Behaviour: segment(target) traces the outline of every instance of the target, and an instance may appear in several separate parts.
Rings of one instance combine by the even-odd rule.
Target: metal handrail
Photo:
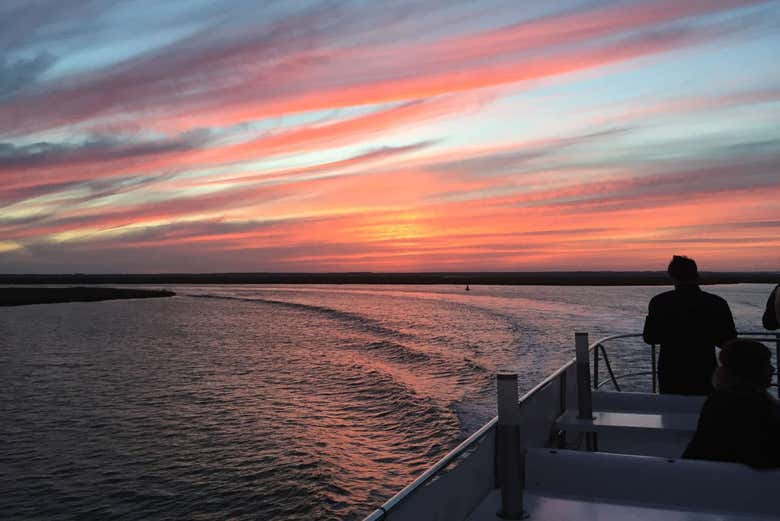
[[[593,351],[593,389],[597,390],[607,383],[611,382],[616,391],[621,391],[618,381],[625,378],[640,376],[652,376],[652,393],[657,392],[657,369],[656,344],[651,344],[651,371],[637,372],[615,375],[612,369],[604,343],[614,340],[625,338],[634,338],[643,337],[638,332],[628,334],[620,334],[604,337],[592,343],[589,348]],[[745,331],[736,333],[740,339],[759,341],[775,341],[775,346],[777,365],[780,366],[780,332],[762,331]],[[610,377],[599,381],[599,367],[600,355],[603,359]],[[780,398],[780,382],[771,384],[772,387],[777,387],[777,394]],[[774,374],[780,379],[780,367]]]
[[[599,351],[603,355],[605,364],[611,381],[616,390],[620,392],[621,390],[617,381],[619,377],[616,377],[613,371],[605,348],[603,344],[599,343],[593,348],[594,362],[594,388],[599,389],[598,380],[598,371]],[[621,377],[626,377],[630,375],[623,375]]]
[[[411,483],[375,510],[362,521],[379,521],[419,487],[428,481],[449,465],[489,432],[499,422],[496,415],[486,424],[443,457]],[[573,358],[568,362],[564,364],[521,396],[517,404],[522,404],[533,395],[548,385],[575,363],[575,359]]]
[[[428,481],[449,465],[489,432],[497,423],[499,417],[495,416],[486,424],[443,457],[411,483],[375,510],[362,521],[379,521],[419,487]],[[575,359],[571,359],[520,397],[518,403],[521,404],[533,395],[553,381],[575,363]]]
[[[616,391],[621,391],[618,381],[621,378],[635,375],[624,375],[616,376],[612,369],[607,352],[603,344],[609,341],[626,338],[632,338],[641,337],[643,334],[635,333],[617,334],[601,338],[591,344],[590,348],[593,352],[593,388],[597,390],[607,382],[611,382]],[[601,382],[599,380],[599,352],[602,353],[610,378]],[[653,381],[654,385],[653,392],[655,392],[655,345],[653,345],[653,365],[653,371],[650,373],[654,375]]]
[[[485,435],[491,429],[496,425],[499,417],[496,416],[443,457],[411,483],[375,510],[367,517],[362,521],[379,521],[410,494],[449,465],[465,452]]]
[[[643,376],[652,376],[654,372],[650,371],[642,371],[640,372],[636,372],[621,374],[613,378],[606,378],[598,382],[598,386],[593,388],[596,390],[599,389],[608,383],[612,383],[614,388],[616,380],[620,380]],[[615,387],[616,391],[621,392],[621,390],[619,387]]]

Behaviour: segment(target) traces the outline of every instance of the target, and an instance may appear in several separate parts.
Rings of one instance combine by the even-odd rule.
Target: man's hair
[[[667,272],[672,279],[679,282],[694,282],[698,281],[698,272],[696,262],[692,259],[685,256],[674,255],[670,263],[669,263]]]
[[[771,355],[769,349],[761,343],[756,341],[743,339],[734,339],[724,345],[719,357],[722,364],[733,375],[756,384],[761,384],[766,377],[767,373],[767,366],[771,364]]]

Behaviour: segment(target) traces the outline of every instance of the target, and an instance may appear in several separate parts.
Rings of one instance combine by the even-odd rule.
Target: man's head
[[[668,267],[667,272],[676,284],[694,284],[698,282],[698,272],[696,263],[693,259],[683,256],[674,255]]]
[[[742,339],[736,339],[727,343],[720,352],[719,358],[723,366],[727,371],[732,380],[736,378],[742,381],[747,382],[762,388],[768,388],[771,383],[771,379],[774,369],[771,363],[771,355],[769,349],[760,342]]]

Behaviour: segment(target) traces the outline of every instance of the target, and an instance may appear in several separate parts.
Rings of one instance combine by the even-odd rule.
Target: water
[[[0,309],[0,517],[11,519],[360,519],[495,414],[493,375],[498,368],[518,370],[522,388],[526,390],[573,356],[573,331],[589,331],[593,337],[641,330],[648,299],[662,287],[472,287],[470,292],[451,286],[201,286],[172,288],[181,296],[173,298],[32,306]],[[739,330],[758,330],[769,284],[708,287],[729,301]],[[610,350],[617,371],[650,366],[646,346],[631,340]]]

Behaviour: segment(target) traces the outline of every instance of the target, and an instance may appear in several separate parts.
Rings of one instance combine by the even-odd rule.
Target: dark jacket
[[[696,285],[685,285],[655,296],[651,299],[643,333],[645,343],[660,344],[658,371],[660,392],[673,394],[706,395],[712,391],[712,375],[716,367],[715,346],[721,346],[727,341],[736,337],[736,330],[731,312],[725,300],[720,297],[703,291]]]
[[[778,315],[776,307],[776,295],[780,286],[779,284],[774,289],[769,296],[762,319],[763,327],[769,330],[777,330],[780,326],[778,322]]]
[[[696,431],[684,454],[683,458],[743,463],[758,468],[780,468],[780,407],[764,390],[746,389],[716,390],[708,397],[703,406]]]

